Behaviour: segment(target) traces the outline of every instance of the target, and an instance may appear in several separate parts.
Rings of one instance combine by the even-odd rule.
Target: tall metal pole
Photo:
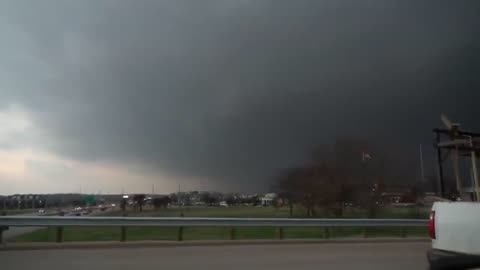
[[[461,199],[463,194],[462,185],[459,172],[459,151],[457,146],[456,145],[454,151],[453,164],[453,168],[455,176],[457,190],[460,197]]]
[[[472,167],[473,183],[474,185],[473,190],[475,194],[475,200],[478,201],[479,201],[480,197],[479,185],[478,178],[478,174],[476,160],[476,155],[473,143],[473,140],[471,136],[470,137],[470,146],[472,149],[471,153]]]
[[[440,194],[442,198],[443,196],[444,198],[445,194],[444,177],[442,160],[441,149],[438,145],[440,142],[440,133],[438,132],[436,132],[436,139],[437,157],[438,167],[438,171],[440,186]]]
[[[423,153],[422,144],[420,144],[419,148],[420,154],[419,152],[420,156],[420,161],[421,177],[421,181],[424,182],[425,180],[424,162],[423,157]]]

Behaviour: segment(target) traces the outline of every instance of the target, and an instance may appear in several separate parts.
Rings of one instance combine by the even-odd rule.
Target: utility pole
[[[474,148],[473,139],[471,135],[469,138],[469,142],[471,149],[472,147],[471,154],[472,167],[473,185],[473,191],[475,195],[475,200],[478,201],[480,200],[480,196],[478,174],[476,160],[476,153]]]
[[[443,197],[445,196],[444,175],[443,170],[443,164],[441,148],[437,145],[440,143],[440,133],[436,131],[435,130],[436,136],[436,144],[437,154],[438,172],[440,188],[440,196]]]
[[[455,148],[453,151],[453,169],[455,177],[457,190],[460,198],[462,198],[463,193],[461,180],[459,170],[459,151],[457,146],[455,146]]]
[[[421,177],[421,181],[424,182],[425,180],[425,176],[424,165],[423,152],[422,145],[421,143],[419,148],[420,154],[419,152],[420,156],[420,161]]]

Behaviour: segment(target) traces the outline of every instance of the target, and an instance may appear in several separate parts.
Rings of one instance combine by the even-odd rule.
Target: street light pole
[[[425,180],[424,163],[423,156],[423,152],[422,145],[421,143],[419,147],[420,155],[420,161],[421,177],[421,181],[424,182]]]

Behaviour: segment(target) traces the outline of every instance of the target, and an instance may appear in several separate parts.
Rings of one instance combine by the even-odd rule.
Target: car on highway
[[[431,270],[466,269],[471,269],[480,268],[480,204],[477,202],[435,202],[432,208],[429,224],[430,237],[432,240],[432,248],[427,255]]]

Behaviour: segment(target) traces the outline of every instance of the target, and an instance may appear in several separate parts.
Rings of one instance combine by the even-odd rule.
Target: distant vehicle
[[[219,206],[224,207],[228,207],[229,206],[227,202],[225,201],[221,201],[219,204]]]
[[[432,207],[429,229],[432,242],[432,249],[428,253],[428,258],[431,270],[450,269],[469,269],[480,268],[480,203],[476,202],[435,202]]]
[[[207,204],[204,202],[194,202],[193,205],[196,206],[204,206]]]
[[[40,209],[39,208],[38,213],[45,213],[45,209]]]

